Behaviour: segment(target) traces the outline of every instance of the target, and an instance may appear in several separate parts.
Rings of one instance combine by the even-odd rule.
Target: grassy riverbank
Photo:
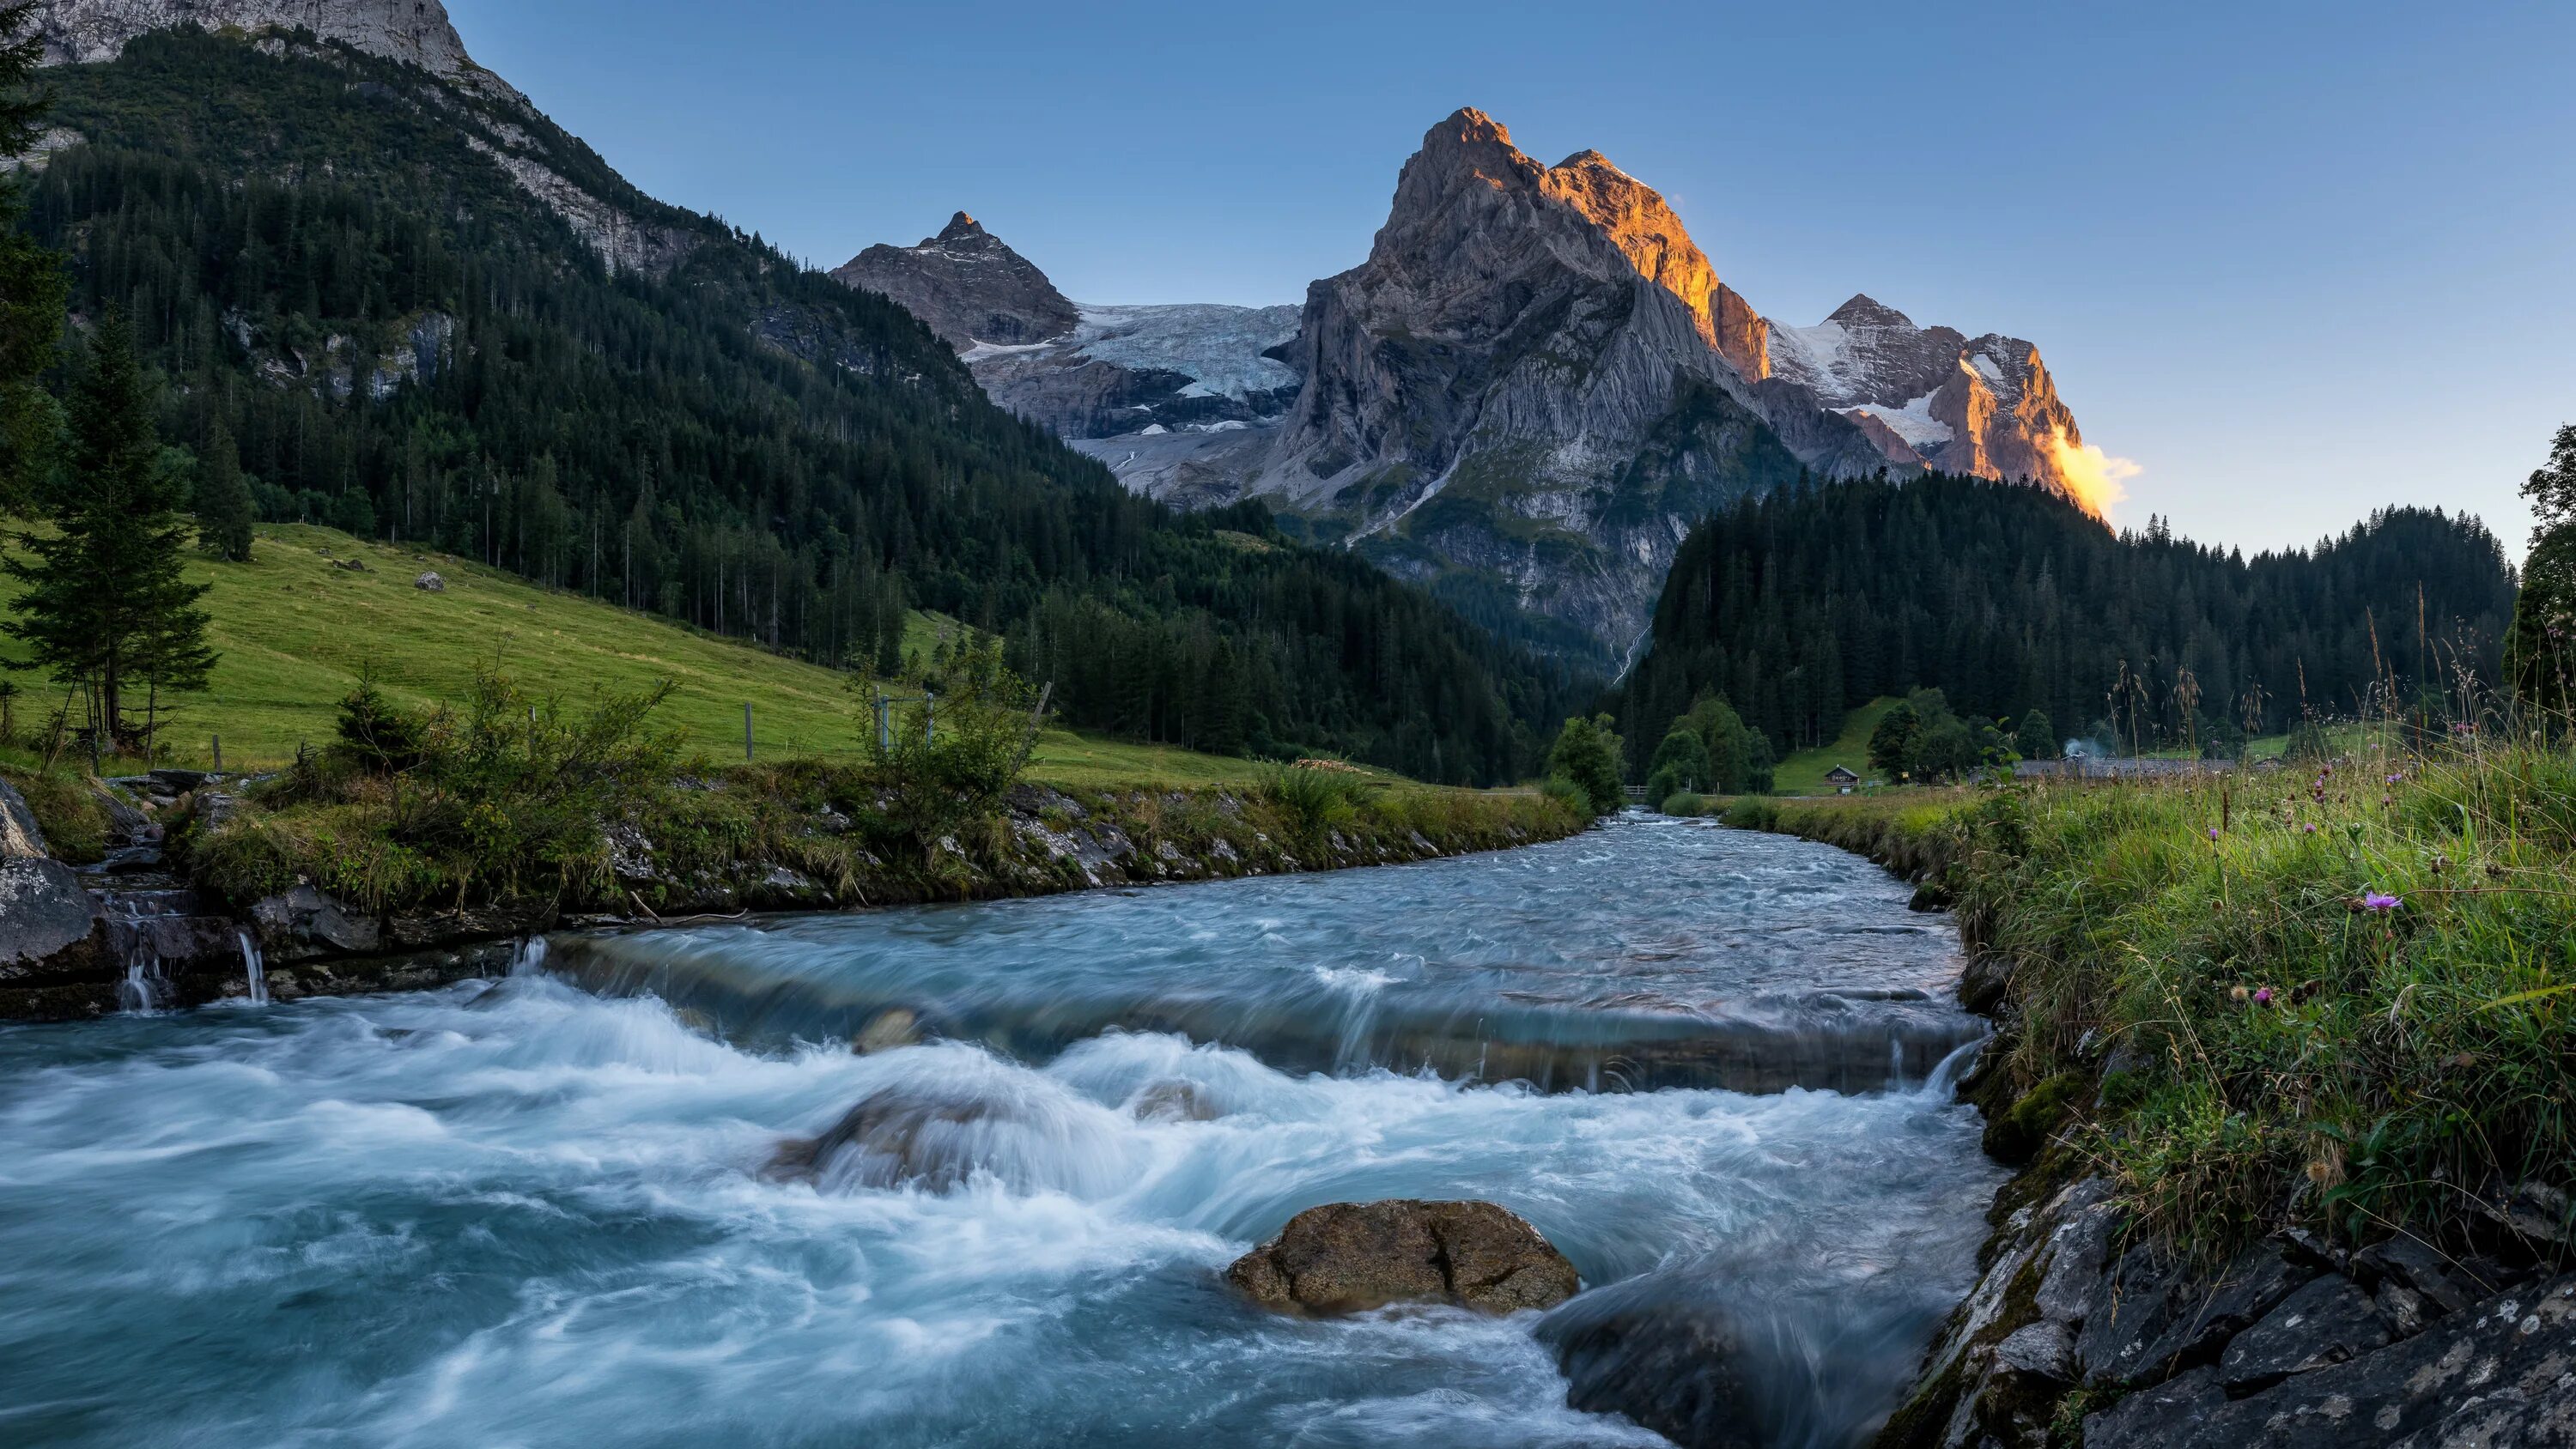
[[[1984,1076],[2004,1149],[2039,1153],[2045,1167],[2109,1171],[2149,1229],[2212,1255],[2272,1227],[2300,1223],[2361,1240],[2400,1231],[2453,1240],[2519,1189],[2524,1210],[2563,1214],[2576,1140],[2576,758],[2561,746],[2494,743],[2429,758],[2348,755],[2332,765],[2160,783],[2064,784],[1814,802],[1738,802],[1728,819],[1859,849],[1909,872],[1931,872],[1957,904],[1965,937],[2007,971],[2000,1054]]]

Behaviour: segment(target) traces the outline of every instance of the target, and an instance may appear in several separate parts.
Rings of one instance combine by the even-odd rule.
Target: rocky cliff
[[[1465,108],[1433,127],[1400,175],[1387,221],[1361,266],[1311,285],[1303,308],[1072,308],[1025,326],[1044,274],[986,236],[964,255],[946,233],[914,249],[872,248],[836,275],[901,299],[959,348],[991,395],[1071,440],[1140,491],[1189,506],[1266,495],[1320,538],[1342,539],[1398,574],[1438,588],[1477,616],[1606,665],[1619,663],[1640,633],[1678,540],[1707,512],[1801,476],[1839,478],[1939,469],[2062,486],[2057,453],[2082,441],[2034,346],[2016,339],[1926,327],[1861,296],[1812,329],[1779,326],[1723,281],[1663,196],[1590,149],[1547,167],[1520,151],[1493,118]],[[926,274],[951,291],[913,304]]]
[[[2065,486],[2059,448],[2081,446],[2081,433],[2033,344],[1992,332],[1972,339],[1947,326],[1917,327],[1905,314],[1858,294],[1814,327],[1772,327],[1770,358],[1776,375],[1811,390],[1823,406],[1865,422],[1891,457],[1911,457],[1944,472]]]
[[[297,33],[309,33],[322,59],[349,51],[418,68],[438,83],[409,89],[361,80],[357,91],[372,104],[404,107],[438,118],[515,185],[557,215],[611,269],[663,273],[702,242],[711,224],[651,201],[608,168],[585,146],[553,125],[521,92],[472,61],[440,0],[35,0],[36,28],[47,65],[92,64],[116,60],[135,39],[153,32],[191,28],[244,35],[273,57],[307,46]],[[54,133],[39,152],[75,144],[82,138],[68,131]]]
[[[310,31],[323,40],[345,43],[362,52],[418,66],[449,81],[489,76],[471,61],[440,0],[36,0],[37,26],[48,63],[90,63],[116,59],[129,41],[144,33],[193,25],[211,31]]]

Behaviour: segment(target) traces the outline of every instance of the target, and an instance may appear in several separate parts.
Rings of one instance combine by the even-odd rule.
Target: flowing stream
[[[1994,1170],[1949,1087],[1980,1029],[1946,1002],[1959,962],[1946,920],[1907,913],[1904,888],[1854,856],[1799,842],[1635,816],[1554,845],[1417,866],[605,937],[558,936],[509,979],[402,996],[296,1001],[0,1032],[0,1443],[210,1445],[1614,1445],[1664,1442],[1623,1418],[1570,1408],[1559,1347],[1605,1314],[1717,1314],[1729,1325],[1728,1410],[1748,1443],[1847,1446],[1900,1398],[1922,1346],[1971,1280]],[[1406,1307],[1330,1322],[1267,1316],[1235,1299],[1221,1269],[1306,1206],[1386,1197],[1491,1198],[1530,1219],[1576,1263],[1587,1291],[1547,1316]],[[913,1103],[919,1129],[893,1174],[846,1161],[805,1179],[774,1171],[782,1143],[818,1135],[862,1099]],[[1708,1366],[1647,1340],[1626,1377],[1686,1381]]]

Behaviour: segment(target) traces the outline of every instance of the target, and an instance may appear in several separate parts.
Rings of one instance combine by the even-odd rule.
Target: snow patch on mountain
[[[1262,353],[1295,337],[1302,309],[1291,305],[1258,308],[1217,304],[1113,305],[1077,304],[1081,319],[1068,344],[1077,353],[1134,370],[1174,372],[1191,379],[1182,396],[1241,398],[1297,386],[1298,376],[1292,368]]]

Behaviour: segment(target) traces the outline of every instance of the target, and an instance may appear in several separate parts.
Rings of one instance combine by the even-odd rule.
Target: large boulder
[[[1401,1302],[1448,1302],[1495,1314],[1551,1307],[1574,1295],[1580,1285],[1575,1267],[1528,1222],[1491,1202],[1389,1200],[1316,1207],[1293,1217],[1280,1234],[1230,1265],[1226,1278],[1256,1303],[1278,1311],[1327,1314],[1355,1312]]]
[[[104,959],[97,937],[102,920],[97,903],[74,868],[48,857],[0,859],[0,981],[94,969]]]
[[[381,931],[373,919],[309,885],[301,885],[255,902],[250,911],[265,951],[282,962],[335,954],[360,954],[378,949]]]
[[[98,964],[100,910],[76,870],[50,857],[42,830],[22,796],[6,782],[0,782],[0,981],[62,973]]]
[[[1760,1334],[1748,1334],[1739,1317],[1720,1303],[1662,1293],[1651,1283],[1634,1281],[1584,1299],[1549,1317],[1542,1334],[1554,1343],[1572,1407],[1583,1412],[1620,1414],[1688,1449],[1748,1449],[1774,1441],[1774,1426],[1766,1422],[1760,1378],[1765,1366],[1750,1361]]]

